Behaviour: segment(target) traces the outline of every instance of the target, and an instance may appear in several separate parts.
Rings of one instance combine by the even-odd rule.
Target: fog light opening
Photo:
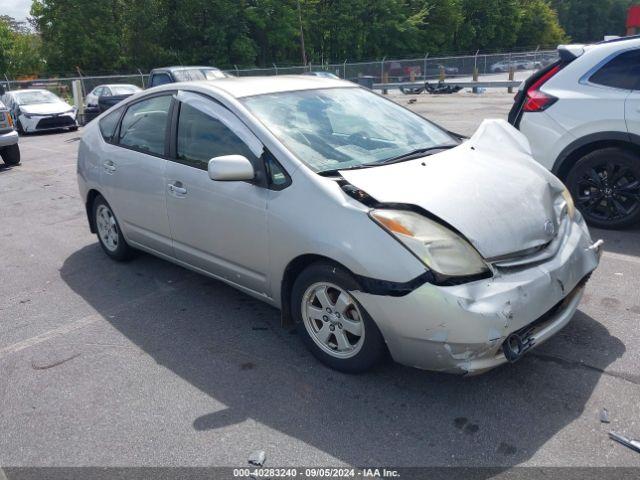
[[[503,352],[507,360],[511,363],[518,361],[523,355],[526,352],[533,346],[533,338],[529,337],[530,331],[523,335],[517,333],[513,333],[507,337],[502,346]]]

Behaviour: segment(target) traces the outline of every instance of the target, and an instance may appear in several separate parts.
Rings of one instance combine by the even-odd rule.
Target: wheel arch
[[[565,181],[570,170],[577,161],[590,153],[607,148],[619,148],[627,150],[639,156],[640,158],[640,135],[636,135],[623,132],[602,132],[596,134],[588,135],[573,142],[563,150],[554,164],[552,172],[562,180]]]
[[[94,189],[90,189],[87,193],[87,199],[86,197],[85,207],[88,221],[91,233],[97,233],[96,225],[95,224],[95,220],[93,217],[93,206],[94,202],[97,197],[102,195],[98,190]]]
[[[333,264],[343,269],[355,278],[358,278],[351,270],[342,264],[324,255],[312,254],[303,254],[296,257],[289,262],[285,268],[282,276],[280,292],[281,310],[281,322],[283,327],[293,327],[294,322],[291,310],[291,296],[293,284],[299,275],[309,266],[315,263],[322,262]]]

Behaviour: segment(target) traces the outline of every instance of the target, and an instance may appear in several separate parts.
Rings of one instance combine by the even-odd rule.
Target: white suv
[[[640,37],[630,37],[591,45],[571,45],[559,47],[560,60],[533,75],[520,88],[508,120],[526,135],[530,142],[535,159],[554,173],[566,183],[585,219],[593,226],[604,228],[621,228],[640,222]]]

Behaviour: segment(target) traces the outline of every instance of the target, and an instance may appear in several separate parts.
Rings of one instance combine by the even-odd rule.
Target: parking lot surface
[[[593,237],[607,241],[601,266],[593,275],[578,313],[561,333],[520,361],[478,377],[466,378],[426,372],[388,363],[367,374],[352,376],[329,370],[313,359],[296,335],[280,328],[279,312],[220,283],[143,253],[125,265],[108,260],[89,231],[76,184],[76,152],[81,131],[21,137],[22,166],[0,169],[0,466],[244,466],[252,450],[265,450],[268,466],[352,465],[357,466],[640,466],[640,455],[608,439],[609,429],[640,439],[640,228],[621,232],[593,231]],[[457,132],[470,135],[485,117],[505,117],[513,96],[499,92],[476,96],[464,92],[446,97],[391,95],[393,99]],[[599,411],[606,407],[612,423],[600,423]]]

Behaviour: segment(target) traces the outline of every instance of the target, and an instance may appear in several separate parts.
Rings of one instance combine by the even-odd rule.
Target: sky
[[[29,13],[32,1],[33,0],[2,0],[0,8],[0,15],[8,15],[15,18],[17,20],[25,20]]]

